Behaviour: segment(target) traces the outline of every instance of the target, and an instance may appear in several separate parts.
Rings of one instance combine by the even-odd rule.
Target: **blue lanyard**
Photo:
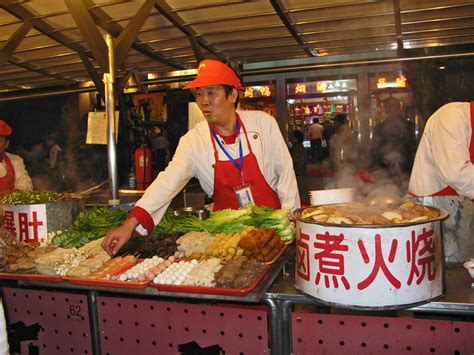
[[[237,130],[237,136],[239,140],[239,160],[240,164],[237,163],[230,155],[226,150],[219,139],[218,138],[211,126],[210,128],[211,132],[220,149],[223,151],[228,158],[238,170],[242,173],[243,165],[243,153],[241,141],[240,136],[240,125],[238,119],[236,124]]]

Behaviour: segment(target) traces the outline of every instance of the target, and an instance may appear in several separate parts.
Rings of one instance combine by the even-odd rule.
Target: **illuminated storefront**
[[[357,80],[353,78],[344,78],[346,79],[322,80],[308,80],[300,79],[292,80],[287,82],[287,96],[288,122],[289,130],[299,129],[304,130],[317,119],[320,123],[328,121],[338,113],[342,113],[346,114],[351,125],[355,118],[355,114],[357,105]]]
[[[276,101],[276,85],[272,82],[264,82],[262,83],[256,83],[248,84],[244,85],[244,92],[241,97],[240,104],[239,108],[243,110],[260,110],[265,112],[277,118],[277,113],[275,99]]]

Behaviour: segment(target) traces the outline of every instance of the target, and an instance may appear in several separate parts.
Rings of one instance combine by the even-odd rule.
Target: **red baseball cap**
[[[239,90],[244,90],[240,80],[233,70],[228,66],[222,62],[215,60],[207,59],[200,62],[197,75],[195,79],[190,83],[183,88],[188,89],[192,88],[208,86],[219,85],[229,85],[234,87]]]
[[[0,136],[10,136],[12,133],[12,129],[5,121],[1,120],[0,121]]]

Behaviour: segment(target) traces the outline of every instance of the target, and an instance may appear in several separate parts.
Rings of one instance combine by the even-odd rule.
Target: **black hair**
[[[294,130],[296,131],[293,131],[293,134],[296,139],[298,142],[299,143],[303,143],[304,139],[304,133],[298,130]]]
[[[240,99],[239,91],[233,86],[229,85],[223,85],[227,99],[232,92],[234,88],[235,89],[237,90],[237,98],[234,104],[235,108],[237,108],[239,103]]]
[[[347,115],[345,114],[337,114],[333,119],[332,118],[333,122],[338,122],[345,123],[347,120]]]

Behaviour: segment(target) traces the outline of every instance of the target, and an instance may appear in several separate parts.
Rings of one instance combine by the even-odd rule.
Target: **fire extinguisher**
[[[152,173],[151,172],[151,153],[150,149],[143,145],[136,149],[134,153],[137,188],[139,190],[144,190],[150,185]]]

